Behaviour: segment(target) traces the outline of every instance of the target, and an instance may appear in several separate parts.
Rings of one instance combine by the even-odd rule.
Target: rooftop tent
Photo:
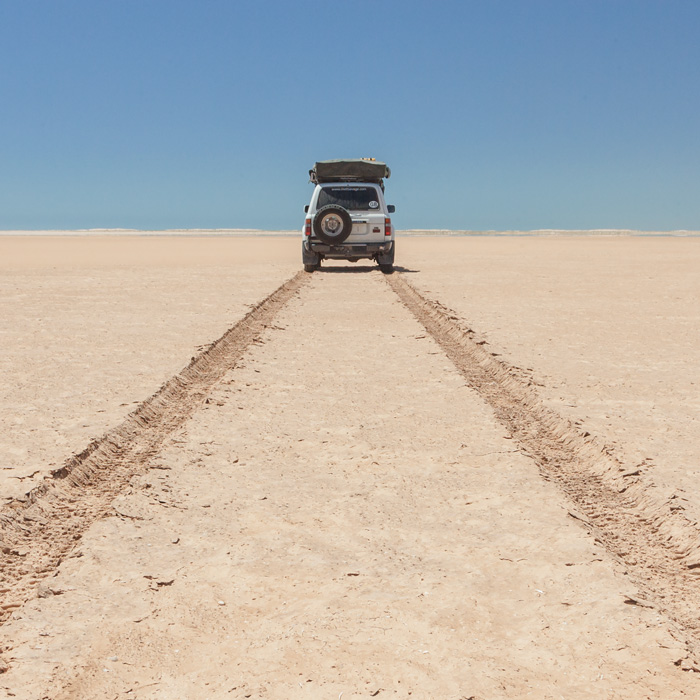
[[[315,184],[326,182],[357,181],[382,183],[383,178],[389,178],[391,173],[390,169],[384,162],[364,159],[341,159],[316,162],[309,172],[310,181]]]

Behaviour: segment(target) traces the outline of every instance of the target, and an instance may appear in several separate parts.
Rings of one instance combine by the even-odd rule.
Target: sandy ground
[[[683,669],[691,634],[644,596],[623,560],[577,517],[570,500],[542,472],[376,270],[351,267],[312,274],[207,394],[145,459],[130,481],[57,568],[37,573],[36,596],[14,611],[0,630],[1,654],[9,669],[0,677],[0,693],[19,698],[478,698],[675,698],[699,696],[698,674]],[[699,443],[697,378],[700,239],[558,238],[413,238],[400,241],[398,274],[430,298],[452,307],[494,353],[534,380],[545,404],[588,430],[631,464],[640,460],[659,486],[682,491],[695,506]],[[297,239],[0,239],[3,312],[2,495],[17,495],[113,425],[299,268]]]
[[[233,239],[88,238],[82,237],[0,237],[0,295],[3,311],[0,317],[0,361],[2,426],[0,433],[0,493],[4,497],[26,493],[44,476],[119,421],[189,361],[204,346],[216,339],[254,304],[299,269],[292,239],[246,239],[242,246]]]
[[[683,494],[693,507],[696,519],[700,514],[700,238],[637,237],[573,238],[443,238],[431,240],[411,239],[402,241],[401,264],[417,272],[409,277],[415,286],[453,309],[479,332],[494,352],[513,365],[532,370],[543,397],[558,412],[581,424],[616,450],[630,466],[640,466],[660,486]]]

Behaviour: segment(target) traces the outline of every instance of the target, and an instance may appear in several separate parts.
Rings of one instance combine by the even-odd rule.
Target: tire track
[[[529,379],[516,369],[497,359],[479,343],[473,330],[464,325],[453,311],[423,296],[399,274],[384,278],[400,299],[439,344],[473,389],[477,391],[492,408],[498,420],[506,426],[523,451],[535,460],[544,478],[556,482],[577,507],[569,515],[581,521],[608,550],[622,561],[635,582],[653,604],[683,628],[693,658],[700,639],[700,532],[697,521],[689,519],[679,495],[661,490],[643,472],[644,464],[631,467],[620,462],[612,451],[594,437],[546,407]],[[686,670],[700,671],[696,660],[687,659],[679,662]],[[643,604],[630,597],[629,604]]]
[[[299,272],[253,308],[248,314],[168,381],[153,395],[138,406],[123,422],[89,445],[80,453],[69,458],[65,464],[23,498],[11,501],[0,510],[0,623],[34,594],[39,582],[50,575],[75,546],[84,531],[95,521],[110,511],[112,502],[133,476],[143,471],[166,438],[187,420],[202,403],[211,387],[238,361],[246,350],[271,323],[278,312],[310,279],[304,272]]]

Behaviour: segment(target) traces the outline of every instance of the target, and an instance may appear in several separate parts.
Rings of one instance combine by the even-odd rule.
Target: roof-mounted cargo
[[[371,182],[383,185],[383,178],[390,178],[391,172],[386,163],[373,159],[341,159],[316,162],[309,172],[310,181],[315,184],[330,182]]]

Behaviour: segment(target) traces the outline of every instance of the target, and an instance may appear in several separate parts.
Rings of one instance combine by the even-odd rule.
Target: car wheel
[[[391,246],[391,250],[386,254],[377,256],[377,261],[379,265],[381,271],[385,274],[389,274],[393,273],[393,266],[395,258],[395,241],[393,241]]]
[[[307,249],[306,242],[302,240],[302,263],[306,272],[312,272],[320,267],[321,257],[317,252]]]
[[[314,217],[312,226],[314,234],[323,242],[329,245],[338,245],[347,239],[352,230],[352,220],[348,211],[342,207],[335,205],[327,205],[318,210]]]

